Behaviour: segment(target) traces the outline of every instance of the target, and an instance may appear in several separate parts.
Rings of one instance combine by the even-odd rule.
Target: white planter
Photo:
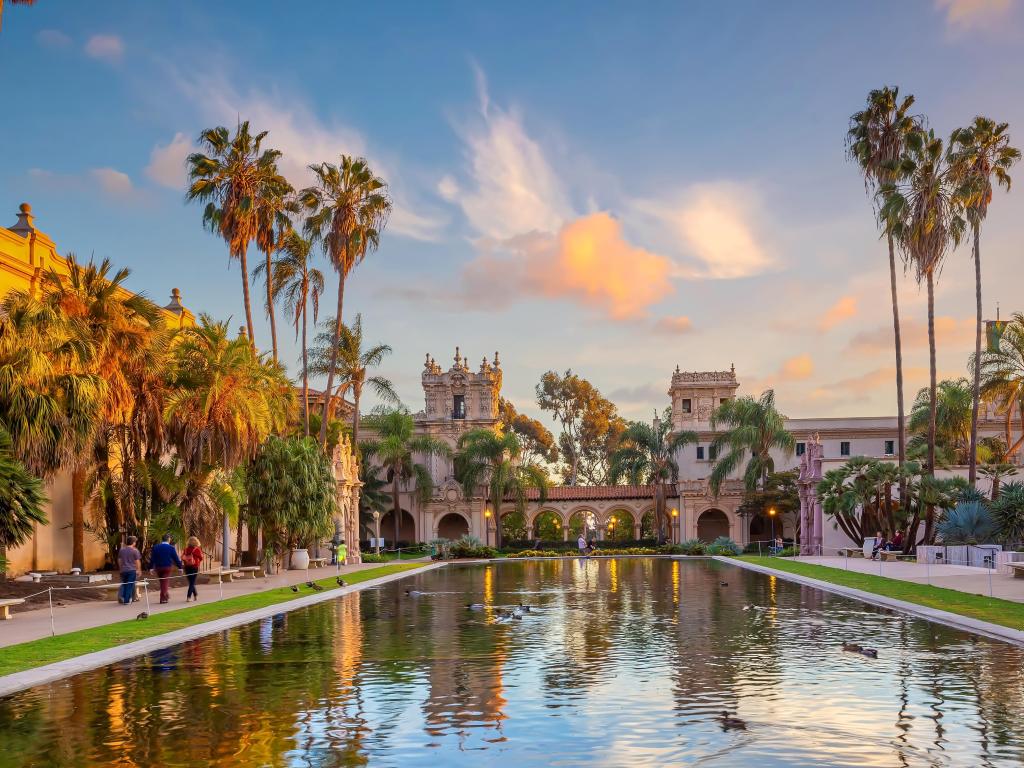
[[[303,570],[308,569],[310,562],[310,557],[307,549],[295,549],[291,551],[289,568],[292,570]]]

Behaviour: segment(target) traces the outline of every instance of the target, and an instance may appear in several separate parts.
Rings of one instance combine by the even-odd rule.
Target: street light
[[[672,508],[671,513],[673,520],[673,528],[676,533],[676,538],[681,540],[681,536],[679,536],[677,531],[678,525],[678,519],[679,513],[677,508]]]
[[[774,523],[776,512],[775,508],[771,507],[768,512],[771,522],[772,542],[771,546],[774,547],[776,546],[776,541]]]
[[[380,553],[380,522],[381,514],[379,510],[373,510],[373,516],[375,523],[375,552],[378,556]]]
[[[484,512],[485,520],[485,546],[489,546],[489,534],[490,526],[491,510],[487,507]]]

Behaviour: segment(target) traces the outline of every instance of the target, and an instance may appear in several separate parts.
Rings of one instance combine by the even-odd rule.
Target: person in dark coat
[[[161,542],[153,547],[151,558],[151,567],[158,577],[160,585],[160,604],[168,603],[170,598],[169,587],[169,581],[171,574],[175,567],[182,569],[182,563],[175,548],[170,534],[164,534]]]

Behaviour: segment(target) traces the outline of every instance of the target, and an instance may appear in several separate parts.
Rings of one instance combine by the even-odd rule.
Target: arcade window
[[[466,419],[465,406],[465,396],[460,394],[458,395],[454,395],[453,410],[453,419]]]
[[[886,440],[884,444],[884,455],[890,456],[894,455],[894,440]]]
[[[691,399],[683,399],[681,402],[681,412],[687,414],[692,413],[692,403]]]
[[[696,449],[697,460],[704,460],[705,456],[705,450],[703,446],[697,446]]]

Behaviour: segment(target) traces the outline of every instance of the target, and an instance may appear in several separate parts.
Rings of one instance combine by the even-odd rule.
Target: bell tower
[[[463,424],[468,427],[491,426],[498,420],[498,402],[502,379],[499,354],[495,352],[493,363],[484,357],[477,371],[470,370],[468,359],[461,356],[460,348],[456,347],[453,365],[445,372],[429,353],[426,357],[422,378],[425,400],[425,410],[421,417],[427,421],[451,422],[455,425]]]
[[[672,376],[670,388],[668,394],[671,400],[673,430],[708,430],[711,413],[725,401],[734,399],[739,385],[736,378],[734,365],[727,371],[704,371],[700,372],[680,371],[678,365]]]

